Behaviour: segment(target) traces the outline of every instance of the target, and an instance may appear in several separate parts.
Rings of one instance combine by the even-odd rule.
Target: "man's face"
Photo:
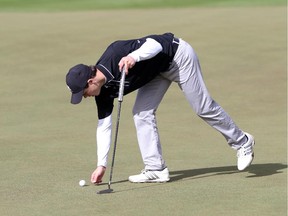
[[[88,80],[88,87],[84,89],[83,97],[85,98],[93,96],[98,96],[100,94],[101,88],[100,84],[99,84],[95,78],[93,78]]]

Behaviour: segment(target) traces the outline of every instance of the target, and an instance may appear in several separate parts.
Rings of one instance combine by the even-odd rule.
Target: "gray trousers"
[[[146,169],[155,170],[159,170],[166,167],[165,162],[162,156],[162,151],[158,131],[155,113],[164,95],[172,82],[176,82],[179,86],[192,108],[198,116],[222,134],[232,148],[237,149],[246,141],[244,132],[240,130],[225,111],[210,96],[204,83],[198,58],[192,47],[186,42],[180,39],[179,47],[178,48],[173,61],[168,71],[159,75],[147,84],[139,89],[137,95],[133,111],[134,121],[137,133],[137,138],[143,161]]]

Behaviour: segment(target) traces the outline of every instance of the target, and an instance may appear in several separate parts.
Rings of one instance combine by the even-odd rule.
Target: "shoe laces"
[[[253,153],[252,146],[252,144],[248,144],[250,145],[245,145],[247,146],[244,145],[239,148],[241,149],[238,149],[237,153],[237,157],[239,157],[249,155]]]

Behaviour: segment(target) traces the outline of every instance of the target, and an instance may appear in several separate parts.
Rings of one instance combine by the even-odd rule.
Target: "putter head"
[[[113,189],[109,188],[108,189],[102,190],[97,192],[97,194],[106,194],[114,192],[113,191]]]

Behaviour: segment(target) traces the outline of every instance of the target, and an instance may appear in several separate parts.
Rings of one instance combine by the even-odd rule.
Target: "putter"
[[[112,177],[113,171],[115,158],[117,141],[118,135],[119,124],[120,120],[121,104],[123,100],[124,89],[125,77],[126,74],[125,69],[125,65],[121,73],[121,77],[119,89],[118,102],[118,109],[116,126],[115,130],[114,147],[113,151],[111,167],[110,171],[110,175],[108,185],[108,189],[102,190],[97,192],[97,194],[102,194],[114,192],[113,191],[112,187],[111,189]]]

